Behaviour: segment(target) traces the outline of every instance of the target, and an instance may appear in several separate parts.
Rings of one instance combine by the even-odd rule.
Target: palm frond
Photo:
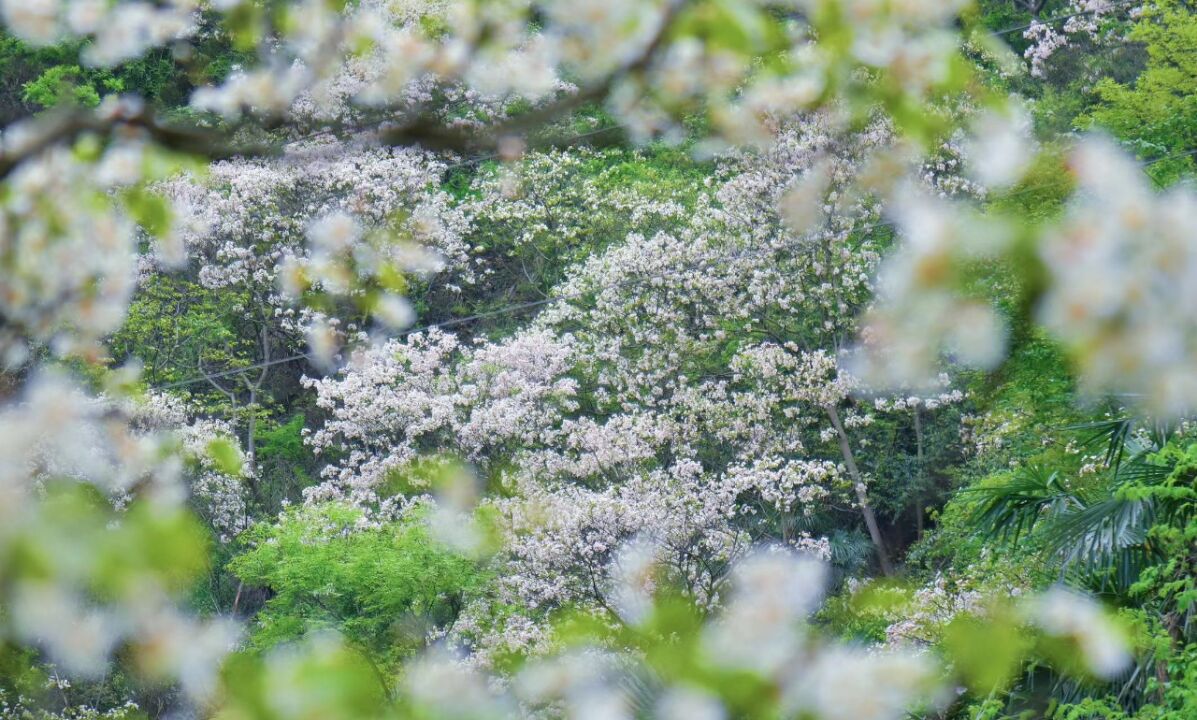
[[[866,565],[874,550],[872,543],[864,534],[858,531],[846,531],[837,529],[828,535],[830,551],[830,561],[833,566],[848,571],[855,571]]]
[[[1138,557],[1145,552],[1148,533],[1156,513],[1155,504],[1149,499],[1132,500],[1114,497],[1062,514],[1044,530],[1043,536],[1049,547],[1062,558],[1066,566],[1076,565],[1085,572],[1100,573],[1112,570],[1123,575],[1120,582],[1136,577],[1146,557]]]
[[[1135,419],[1131,417],[1123,417],[1114,419],[1067,426],[1064,430],[1089,431],[1088,435],[1081,440],[1082,446],[1088,447],[1105,446],[1105,465],[1117,471],[1128,450],[1135,452],[1133,431],[1135,427]]]
[[[1060,581],[1071,587],[1080,588],[1092,593],[1098,594],[1110,592],[1124,595],[1138,581],[1143,570],[1159,560],[1158,554],[1148,544],[1125,548],[1117,552],[1108,565],[1082,564],[1078,562],[1061,566]]]
[[[637,672],[621,673],[619,677],[618,683],[633,712],[632,717],[652,717],[654,707],[662,689],[660,680],[642,667]]]
[[[1037,466],[1029,466],[1020,470],[1006,483],[993,486],[973,488],[961,491],[975,493],[980,496],[980,504],[973,513],[972,522],[980,532],[990,537],[1014,542],[1032,531],[1039,522],[1048,517],[1052,517],[1084,507],[1086,498],[1062,485],[1059,474]]]
[[[1118,486],[1132,483],[1146,485],[1156,485],[1162,483],[1175,468],[1171,465],[1165,465],[1149,462],[1146,453],[1139,453],[1119,465],[1114,474],[1114,485]]]

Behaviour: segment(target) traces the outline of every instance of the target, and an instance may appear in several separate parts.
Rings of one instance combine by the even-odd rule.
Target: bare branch
[[[0,151],[0,180],[6,177],[21,163],[58,144],[71,142],[86,134],[93,133],[106,136],[144,134],[164,148],[216,160],[243,155],[279,154],[280,148],[267,145],[238,146],[228,142],[229,130],[212,130],[163,124],[140,100],[120,100],[114,106],[98,110],[71,108],[56,110],[7,128],[4,146]]]

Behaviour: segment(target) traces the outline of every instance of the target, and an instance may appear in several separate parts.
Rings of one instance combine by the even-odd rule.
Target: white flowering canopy
[[[981,207],[976,199],[1016,188],[1037,155],[1024,110],[976,82],[963,47],[999,60],[1005,46],[972,28],[966,0],[465,0],[459,2],[190,0],[0,0],[3,27],[34,47],[79,40],[85,67],[111,67],[164,47],[183,63],[199,37],[226,32],[252,61],[190,95],[188,124],[162,117],[140,98],[109,96],[98,108],[64,107],[8,125],[0,138],[0,359],[25,385],[0,416],[0,551],[44,544],[52,572],[19,567],[1,584],[2,638],[39,645],[66,668],[94,676],[119,646],[133,646],[199,703],[212,695],[216,665],[236,641],[231,623],[196,619],[179,610],[180,580],[154,552],[135,552],[113,587],[93,574],[113,554],[192,534],[181,477],[219,532],[232,535],[246,525],[239,464],[196,459],[200,446],[227,460],[228,430],[162,407],[176,438],[36,367],[51,356],[102,364],[105,338],[121,326],[140,275],[195,261],[205,288],[244,287],[328,368],[344,343],[359,343],[342,372],[307,382],[330,419],[307,439],[319,452],[341,451],[307,499],[348,501],[392,518],[411,500],[379,493],[387,478],[429,452],[453,452],[494,473],[513,493],[489,505],[503,520],[505,573],[496,604],[468,609],[454,642],[499,645],[469,624],[504,603],[529,608],[577,604],[634,623],[646,614],[645,569],[660,563],[705,608],[722,608],[702,637],[711,655],[777,680],[786,711],[828,718],[895,718],[915,703],[933,671],[925,656],[810,647],[801,622],[821,592],[821,570],[794,551],[826,556],[827,541],[794,533],[775,554],[755,554],[743,517],[766,510],[795,515],[846,490],[871,524],[866,483],[845,437],[878,413],[920,411],[960,400],[941,380],[944,363],[993,370],[1005,359],[1010,335],[1004,317],[966,282],[977,265],[1006,262],[1044,279],[1032,316],[1073,354],[1087,392],[1128,394],[1159,415],[1184,416],[1197,402],[1197,320],[1190,311],[1197,263],[1197,194],[1185,187],[1158,194],[1112,141],[1086,137],[1070,153],[1076,188],[1064,217],[1044,229]],[[372,344],[363,316],[393,331],[413,324],[409,277],[459,292],[490,277],[470,238],[480,215],[529,228],[519,241],[534,244],[541,218],[510,195],[515,181],[501,176],[465,204],[441,190],[444,173],[468,156],[513,161],[538,148],[569,144],[572,112],[597,106],[635,142],[687,140],[687,117],[704,121],[694,152],[718,159],[717,182],[694,206],[613,198],[608,206],[631,217],[623,235],[566,274],[542,315],[507,339],[471,341],[434,329]],[[517,707],[463,667],[433,656],[407,674],[419,703]],[[1033,616],[1051,633],[1080,636],[1099,673],[1112,674],[1124,660],[1112,635],[1077,623],[1094,615],[1076,598],[1049,595]],[[593,707],[616,701],[599,680],[568,677],[554,701]],[[968,92],[974,109],[965,132],[946,138],[943,96]],[[707,699],[678,687],[662,707],[718,717]],[[1054,31],[1031,27],[1033,68],[1064,42]],[[515,645],[539,643],[542,631],[520,615],[504,626]],[[100,487],[106,502],[54,488],[64,479]],[[866,389],[882,397],[870,409],[853,399]],[[63,541],[63,517],[85,519]],[[725,452],[704,458],[697,437]],[[55,516],[57,498],[77,515]]]

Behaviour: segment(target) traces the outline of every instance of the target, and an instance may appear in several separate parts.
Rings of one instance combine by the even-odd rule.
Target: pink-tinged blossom
[[[565,154],[533,155],[507,172],[483,177],[478,221],[496,224],[518,246],[553,242],[568,247],[587,227],[587,207],[600,219],[617,202],[632,210],[633,233],[574,267],[554,292],[570,299],[547,306],[535,320],[505,339],[467,341],[436,330],[361,350],[338,375],[308,382],[329,419],[307,439],[319,453],[336,448],[341,456],[307,494],[308,501],[343,500],[381,514],[402,512],[414,499],[380,495],[389,478],[409,472],[426,452],[456,454],[505,485],[511,497],[490,500],[504,535],[498,596],[468,607],[451,635],[480,657],[515,646],[539,647],[545,638],[534,622],[552,608],[578,603],[604,613],[636,606],[611,585],[610,568],[616,549],[633,537],[653,543],[661,574],[708,608],[718,606],[726,569],[755,540],[747,530],[757,515],[809,515],[830,501],[863,492],[847,475],[827,410],[833,406],[849,432],[871,424],[875,412],[908,412],[908,400],[871,410],[855,399],[865,389],[830,350],[744,338],[799,319],[802,336],[830,345],[852,328],[854,311],[868,301],[879,253],[865,219],[877,216],[873,202],[847,190],[872,148],[883,146],[892,135],[883,125],[872,126],[860,137],[863,147],[840,138],[823,115],[779,123],[774,146],[721,157],[719,183],[691,209],[654,199],[604,198],[591,186],[573,181],[579,159]],[[801,172],[819,166],[820,226],[802,232],[786,224],[777,206]],[[792,547],[828,556],[827,540],[795,534],[782,539]],[[491,602],[522,608],[520,615],[494,620]],[[961,399],[946,386],[927,409]],[[715,445],[726,449],[719,461],[704,460],[701,448]],[[656,228],[650,235],[633,231],[637,223]]]
[[[1023,38],[1031,42],[1023,53],[1029,63],[1031,76],[1038,78],[1045,77],[1049,72],[1051,58],[1063,49],[1072,46],[1074,41],[1083,38],[1100,45],[1114,45],[1125,43],[1125,30],[1118,27],[1116,22],[1113,26],[1107,21],[1124,13],[1135,18],[1142,10],[1142,5],[1111,0],[1070,0],[1063,13],[1067,18],[1061,27],[1053,23],[1036,20],[1023,32]]]

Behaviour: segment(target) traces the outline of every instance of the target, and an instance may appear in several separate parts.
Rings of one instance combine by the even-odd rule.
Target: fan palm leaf
[[[1156,516],[1156,505],[1151,499],[1128,499],[1112,497],[1060,515],[1044,528],[1042,536],[1049,548],[1062,559],[1065,571],[1072,569],[1090,577],[1098,574],[1104,578],[1111,573],[1118,586],[1125,588],[1134,582],[1143,566],[1155,556],[1148,542],[1148,534]]]
[[[980,532],[988,537],[1013,542],[1029,533],[1044,519],[1084,507],[1086,503],[1082,495],[1064,486],[1058,473],[1038,466],[1029,466],[1018,471],[1007,483],[964,490],[979,496],[979,503],[972,516],[973,523]]]

